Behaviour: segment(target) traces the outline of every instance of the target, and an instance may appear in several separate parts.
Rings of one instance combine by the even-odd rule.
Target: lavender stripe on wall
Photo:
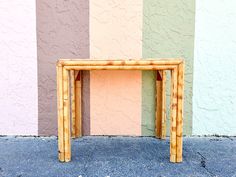
[[[38,61],[38,89],[39,121],[38,135],[57,135],[57,123],[56,90],[56,69],[55,67],[57,59],[62,58],[89,58],[89,1],[85,0],[76,1],[76,0],[67,1],[61,0],[53,0],[49,1],[45,0],[36,1],[37,25],[37,39]],[[84,117],[84,129],[85,133],[89,133],[89,123],[85,123],[88,119],[90,111],[89,110],[89,103],[84,101],[83,115]],[[83,96],[84,100],[89,100],[89,84],[85,82],[89,82],[89,73],[85,73]]]

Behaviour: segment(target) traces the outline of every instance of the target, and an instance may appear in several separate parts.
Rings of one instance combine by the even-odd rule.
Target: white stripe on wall
[[[0,135],[37,135],[38,131],[38,111],[37,80],[37,61],[36,38],[36,17],[35,0],[12,0],[10,1],[4,0],[0,2],[0,67],[1,65],[0,74],[1,77],[0,82]]]
[[[236,1],[232,0],[196,0],[196,16],[195,39],[194,77],[193,90],[193,134],[198,135],[210,135],[214,134],[227,135],[236,135],[236,77],[236,9],[235,11]]]

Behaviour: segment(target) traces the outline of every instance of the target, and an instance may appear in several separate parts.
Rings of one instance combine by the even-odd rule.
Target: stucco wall
[[[60,58],[89,58],[89,28],[88,22],[89,2],[86,0],[79,0],[81,1],[73,0],[69,1],[59,0],[58,1],[54,0],[49,1],[45,0],[39,0],[37,3],[37,36],[38,42],[37,46],[38,52],[38,68],[39,110],[39,135],[57,135],[57,117],[56,94],[56,61]],[[88,100],[88,97],[84,96],[82,97]],[[85,82],[89,81],[86,77]],[[84,92],[82,93],[86,94],[89,92]],[[84,110],[86,112],[87,105]]]
[[[224,135],[236,135],[236,93],[235,89],[236,83],[236,71],[235,67],[236,59],[236,20],[236,2],[232,0],[196,0],[196,20],[195,16],[195,0],[184,1],[180,0],[173,1],[169,0],[164,1],[156,0],[116,0],[112,1],[100,0],[72,0],[68,1],[60,0],[20,0],[1,0],[0,5],[0,63],[2,67],[0,71],[0,135],[57,135],[56,82],[56,71],[55,66],[57,58],[145,58],[178,57],[184,58],[186,63],[185,84],[184,134],[205,135],[219,134]],[[144,71],[92,71],[91,78],[89,71],[84,72],[82,100],[83,104],[83,134],[154,135],[155,103],[155,73]],[[193,117],[192,114],[192,86],[193,88]]]
[[[193,70],[194,41],[195,7],[195,0],[174,0],[176,1],[168,0],[163,1],[159,0],[145,0],[143,6],[143,42],[143,58],[183,58],[185,61],[185,85],[184,118],[184,134],[191,134],[192,128],[192,92]],[[154,124],[155,108],[154,110],[155,101],[153,98],[155,80],[155,75],[151,72],[143,72],[143,87],[142,96],[143,101],[142,130],[144,135],[153,135],[154,129],[155,128]],[[168,101],[170,98],[170,91],[168,91]],[[170,116],[168,110],[168,123]]]
[[[193,135],[210,135],[214,134],[227,135],[236,135],[236,116],[236,71],[235,67],[236,63],[236,37],[235,33],[236,29],[236,1],[230,0],[225,1],[221,0],[198,0],[196,6],[195,50],[194,66],[193,101]]]
[[[36,28],[35,0],[13,1],[2,0],[4,1],[0,1],[0,67],[1,65],[0,74],[1,77],[0,82],[0,135],[38,135],[38,112],[37,81],[37,61]]]
[[[90,96],[91,134],[109,135],[141,135],[141,71],[91,71],[90,84]],[[97,59],[117,59],[138,58],[142,58],[142,0],[126,0],[122,1],[118,0],[109,1],[105,0],[90,0],[90,57]]]

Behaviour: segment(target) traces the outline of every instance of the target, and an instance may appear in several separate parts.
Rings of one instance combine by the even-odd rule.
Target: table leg
[[[64,121],[64,137],[65,155],[65,162],[69,162],[71,159],[71,148],[70,131],[70,106],[69,89],[69,71],[64,68],[63,69],[63,99],[64,103],[63,105],[64,115],[63,113]]]
[[[59,161],[64,162],[65,160],[65,156],[64,156],[65,151],[64,142],[64,125],[63,108],[63,77],[62,66],[57,66],[57,101],[58,119],[58,155]]]
[[[166,138],[166,72],[167,71],[163,70],[162,79],[162,91],[163,89],[162,94],[162,122],[161,126],[162,124],[161,129],[161,138],[164,139]]]
[[[70,81],[71,97],[71,112],[72,122],[72,126],[71,137],[73,138],[77,137],[75,136],[76,132],[76,121],[75,110],[76,112],[75,105],[75,72],[77,71],[71,70],[70,71]]]
[[[156,88],[156,137],[163,139],[165,139],[166,135],[166,96],[165,91],[166,85],[165,87],[166,81],[166,73],[163,69],[163,71],[157,71]]]
[[[183,91],[184,79],[183,81],[184,75],[184,67],[182,62],[178,67],[178,92],[177,96],[178,102],[177,110],[178,108],[177,115],[177,153],[176,162],[182,162],[182,146],[183,142],[182,138],[183,124],[183,101],[184,93],[183,95],[184,89]]]
[[[82,116],[81,109],[81,93],[82,73],[81,71],[76,71],[75,74],[75,122],[76,120],[75,125],[75,137],[79,137],[82,136],[82,121],[81,114]]]
[[[177,89],[178,69],[177,67],[171,71],[171,125],[170,142],[170,161],[172,162],[176,162],[176,147],[177,149],[176,140],[176,129],[177,111]]]

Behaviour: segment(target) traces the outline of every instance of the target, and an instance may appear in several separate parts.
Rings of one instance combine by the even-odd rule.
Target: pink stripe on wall
[[[0,135],[38,135],[38,112],[37,67],[37,54],[36,31],[35,1],[27,0],[22,1],[0,1],[0,67],[1,65],[0,74],[1,77],[0,82]]]
[[[92,71],[90,75],[90,127],[91,135],[141,135],[141,71]],[[133,58],[142,58],[142,0],[127,0],[123,1],[117,0],[112,1],[102,0],[98,1],[90,0],[90,58],[97,59],[120,58],[118,59]]]

